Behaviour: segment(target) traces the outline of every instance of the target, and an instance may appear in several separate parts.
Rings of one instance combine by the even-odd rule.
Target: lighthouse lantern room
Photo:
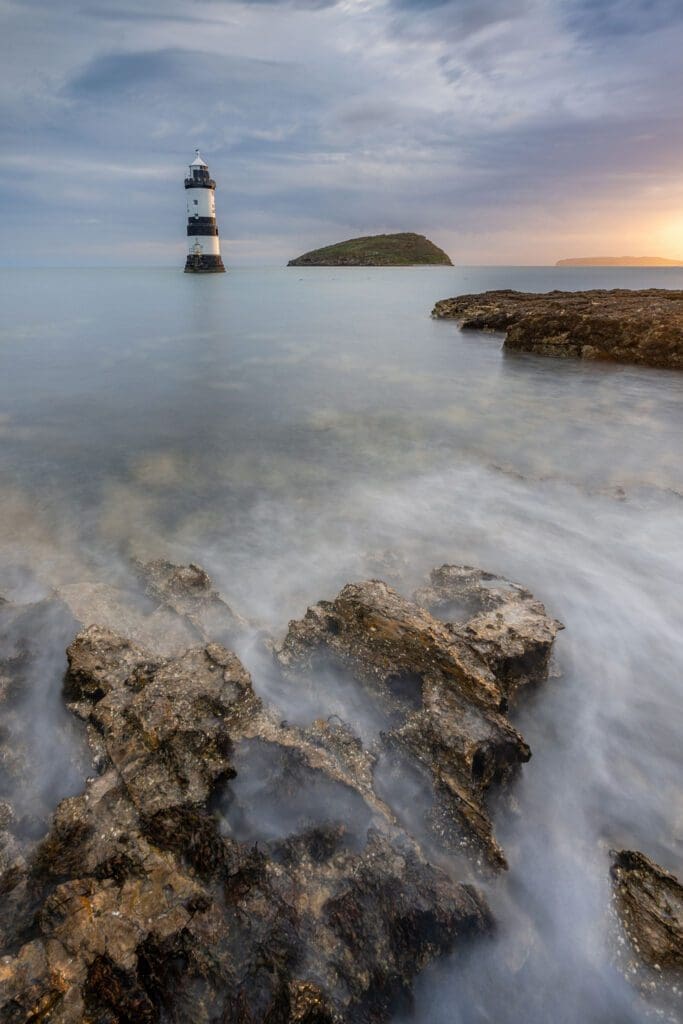
[[[185,267],[185,273],[220,273],[226,271],[221,258],[219,237],[215,214],[215,195],[216,182],[210,177],[208,166],[202,159],[197,148],[195,159],[189,166],[189,176],[185,178],[185,187],[187,199],[187,222],[188,252]]]

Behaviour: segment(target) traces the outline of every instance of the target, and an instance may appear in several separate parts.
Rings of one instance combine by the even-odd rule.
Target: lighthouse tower
[[[221,258],[218,231],[215,214],[215,202],[214,195],[216,184],[214,180],[210,178],[208,166],[202,159],[197,148],[195,159],[189,166],[189,175],[185,180],[188,222],[187,221],[188,253],[185,266],[185,273],[221,273],[226,271]]]

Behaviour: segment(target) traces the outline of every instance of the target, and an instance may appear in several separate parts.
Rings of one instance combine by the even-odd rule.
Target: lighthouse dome
[[[199,167],[203,168],[207,168],[208,166],[202,158],[201,159],[199,148],[195,152],[195,158],[190,165],[191,168]]]

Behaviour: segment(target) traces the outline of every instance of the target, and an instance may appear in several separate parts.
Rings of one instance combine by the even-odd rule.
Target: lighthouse
[[[185,267],[185,273],[221,273],[225,271],[220,252],[220,245],[215,213],[215,194],[216,182],[210,177],[208,166],[202,159],[197,148],[194,161],[189,165],[189,176],[185,178],[185,187],[187,199],[187,222],[188,252]]]

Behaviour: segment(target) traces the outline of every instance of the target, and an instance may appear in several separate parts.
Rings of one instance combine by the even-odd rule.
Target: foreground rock
[[[613,855],[611,874],[617,911],[623,927],[636,954],[647,965],[659,971],[671,968],[683,969],[683,887],[676,877],[639,852],[622,850]]]
[[[506,783],[530,757],[530,749],[505,716],[510,694],[523,682],[540,679],[547,670],[550,647],[559,626],[527,592],[499,580],[498,590],[486,590],[474,569],[444,566],[432,576],[431,586],[417,595],[427,606],[460,598],[466,592],[490,603],[490,607],[457,626],[432,617],[427,608],[405,600],[380,580],[345,586],[333,602],[320,602],[301,620],[290,623],[288,634],[275,653],[281,667],[295,682],[303,672],[313,677],[330,662],[351,671],[375,696],[392,726],[382,736],[383,749],[417,764],[428,772],[433,788],[434,805],[430,814],[431,831],[445,847],[471,850],[497,868],[505,864],[504,855],[494,837],[485,802],[488,789]]]
[[[554,640],[562,624],[547,615],[543,606],[528,590],[501,577],[472,567],[444,565],[431,573],[429,585],[416,591],[415,601],[451,624],[451,630],[483,659],[494,674],[506,697],[512,700],[520,688],[530,684],[538,684],[546,679]]]
[[[91,624],[70,644],[64,691],[70,711],[85,724],[95,772],[81,794],[61,801],[46,836],[38,841],[18,838],[13,808],[0,803],[0,1022],[60,1024],[189,1021],[204,1024],[317,1024],[385,1021],[426,963],[493,928],[485,899],[462,881],[453,850],[465,850],[499,868],[505,863],[485,807],[486,792],[509,779],[530,756],[529,748],[504,715],[510,696],[544,677],[557,624],[523,588],[469,567],[441,566],[411,603],[377,580],[345,587],[335,601],[316,604],[276,648],[277,661],[296,687],[315,677],[320,657],[338,661],[380,705],[389,724],[378,743],[368,749],[342,722],[317,720],[304,729],[288,725],[254,693],[250,677],[235,654],[210,636],[240,627],[200,567],[157,562],[138,567],[150,604],[142,605],[144,630],[175,622],[204,640],[179,654],[164,655],[110,629]],[[405,822],[404,779],[414,769],[429,778],[434,795],[424,803],[429,832]],[[285,824],[262,835],[254,818],[283,815]],[[444,853],[444,870],[429,864],[430,836]],[[111,593],[96,607],[112,614]],[[12,660],[5,689],[12,693]],[[63,602],[48,604],[68,616]]]
[[[683,988],[683,886],[673,875],[638,851],[623,850],[612,853],[611,871],[614,905],[625,939],[619,935],[614,947],[615,964],[643,998],[643,1019],[664,1021],[668,1024],[680,1024]]]
[[[524,293],[510,290],[494,291],[442,300],[435,305],[431,315],[438,319],[450,318],[460,321],[462,328],[506,332],[505,348],[545,355],[622,362],[662,368],[683,369],[683,291],[661,289],[633,290],[616,289],[575,292],[552,291],[546,294]]]
[[[237,743],[257,737],[285,761],[294,754],[300,772],[325,774],[338,785],[357,772],[357,793],[365,792],[367,763],[352,738],[321,723],[302,733],[279,724],[254,694],[249,677],[235,655],[217,643],[191,649],[179,658],[157,659],[129,640],[92,626],[70,645],[67,692],[74,711],[88,723],[101,774],[88,782],[84,794],[61,802],[49,834],[25,862],[8,849],[3,883],[2,948],[9,953],[0,960],[0,1021],[92,1021],[309,1022],[382,1020],[393,998],[409,987],[415,973],[433,957],[491,925],[483,898],[426,863],[415,843],[392,823],[391,813],[368,791],[368,810],[372,824],[359,849],[348,842],[341,823],[317,824],[283,840],[255,846],[221,834],[209,802],[218,784],[234,775],[233,756]]]
[[[297,258],[289,261],[288,266],[402,266],[425,265],[453,265],[447,254],[424,236],[409,232],[368,236],[351,239],[308,252]]]

